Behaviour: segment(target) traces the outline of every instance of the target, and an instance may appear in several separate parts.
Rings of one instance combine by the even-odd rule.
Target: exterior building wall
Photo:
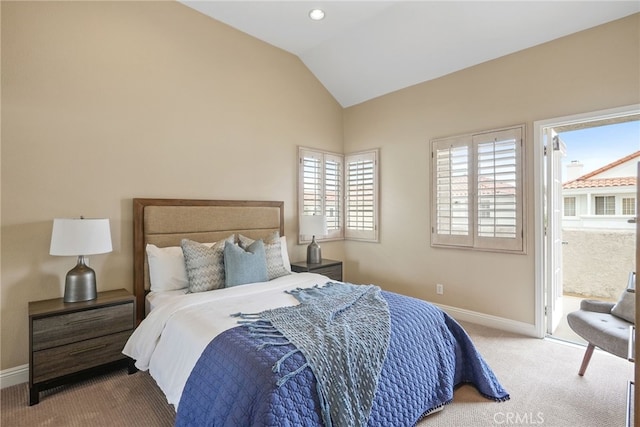
[[[563,247],[563,281],[564,293],[599,299],[617,300],[621,293],[626,287],[629,273],[635,270],[635,225],[633,230],[595,230],[591,229],[571,230],[563,230],[563,239],[566,243]]]
[[[602,172],[595,177],[599,178],[612,178],[623,177],[636,176],[637,170],[637,158],[634,159],[621,164],[611,168]]]
[[[612,229],[635,230],[635,224],[631,224],[627,221],[636,215],[622,215],[624,198],[636,198],[636,186],[630,186],[628,187],[620,187],[612,189],[598,189],[592,188],[588,189],[568,190],[563,190],[563,198],[571,197],[575,197],[575,216],[564,216],[562,221],[564,229],[588,228],[591,229]],[[615,215],[595,215],[595,196],[613,196],[616,198]]]

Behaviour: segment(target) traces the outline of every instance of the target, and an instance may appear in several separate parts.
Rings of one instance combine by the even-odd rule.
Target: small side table
[[[71,303],[65,303],[62,298],[29,302],[29,405],[39,404],[39,392],[66,383],[104,372],[108,367],[128,366],[130,374],[136,371],[132,360],[122,353],[122,349],[136,326],[135,305],[135,297],[124,289],[100,292],[95,300]]]
[[[321,274],[326,276],[333,280],[342,281],[342,261],[327,259],[322,259],[321,263],[310,264],[305,261],[294,262],[290,264],[293,272],[311,272]]]

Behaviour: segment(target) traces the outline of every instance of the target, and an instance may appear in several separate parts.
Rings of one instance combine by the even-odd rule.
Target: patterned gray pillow
[[[225,272],[223,258],[224,245],[228,241],[232,243],[235,241],[233,234],[227,238],[221,241],[214,243],[212,247],[187,239],[181,240],[181,245],[184,255],[187,274],[189,284],[188,289],[189,293],[202,292],[217,289],[224,288],[225,284]]]
[[[278,230],[262,239],[264,244],[266,258],[268,279],[271,280],[283,276],[291,274],[285,267],[282,256],[282,251],[280,238]],[[239,233],[238,237],[240,246],[245,249],[255,241]]]

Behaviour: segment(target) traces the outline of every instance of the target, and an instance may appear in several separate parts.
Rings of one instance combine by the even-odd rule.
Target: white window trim
[[[445,138],[431,140],[431,246],[436,247],[459,248],[525,254],[524,226],[525,202],[523,181],[524,173],[524,154],[523,150],[525,131],[524,125]],[[488,139],[501,137],[514,138],[517,142],[514,147],[515,168],[515,229],[512,237],[483,237],[479,235],[478,190],[477,150],[479,142],[484,144]],[[438,229],[439,214],[443,205],[438,205],[438,186],[440,182],[440,194],[450,193],[449,200],[444,206],[450,214],[451,226],[442,233]],[[438,169],[438,152],[450,150],[453,157],[449,158],[445,152],[442,160],[456,159],[460,160],[450,169],[445,168]],[[458,230],[454,232],[455,212],[454,204],[459,204]],[[452,176],[458,180],[451,180]]]

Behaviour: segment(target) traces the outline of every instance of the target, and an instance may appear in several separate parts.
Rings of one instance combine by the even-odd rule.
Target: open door
[[[545,313],[547,317],[546,322],[547,334],[553,334],[563,317],[563,308],[562,304],[563,298],[562,255],[563,248],[562,229],[562,212],[563,208],[562,185],[562,159],[566,154],[566,147],[552,128],[545,128],[545,150],[547,166],[546,211],[547,220],[545,225],[546,233],[545,245],[546,283],[546,306]]]
[[[563,332],[565,326],[563,312],[562,301],[567,299],[563,292],[565,279],[563,256],[571,246],[565,246],[563,241],[567,236],[563,236],[562,220],[567,220],[564,216],[564,197],[562,193],[562,175],[561,160],[566,150],[571,150],[571,144],[568,149],[559,138],[554,144],[554,131],[561,135],[567,132],[635,121],[640,120],[640,104],[537,121],[533,124],[534,144],[533,175],[535,222],[534,234],[535,270],[535,335],[541,338],[550,334],[557,335]],[[631,140],[628,147],[634,147],[630,151],[638,150],[637,140]],[[599,148],[608,150],[609,146],[603,142]],[[636,211],[640,218],[640,206]]]
[[[638,410],[640,407],[640,393],[636,393],[635,385],[640,384],[640,365],[637,360],[634,365],[634,378],[629,387],[627,418],[627,426],[634,426],[640,424],[640,419],[638,416]],[[636,279],[639,272],[638,267],[640,267],[640,217],[636,216],[636,252],[635,263]],[[636,327],[634,327],[631,337],[633,338],[630,343],[633,347],[629,358],[635,360],[636,355],[640,354],[640,339],[636,339]],[[640,214],[640,185],[636,185],[636,215]],[[640,303],[640,292],[636,287],[635,298],[636,308]],[[635,325],[640,325],[640,310],[636,310]],[[640,183],[640,161],[637,166],[637,183]]]

